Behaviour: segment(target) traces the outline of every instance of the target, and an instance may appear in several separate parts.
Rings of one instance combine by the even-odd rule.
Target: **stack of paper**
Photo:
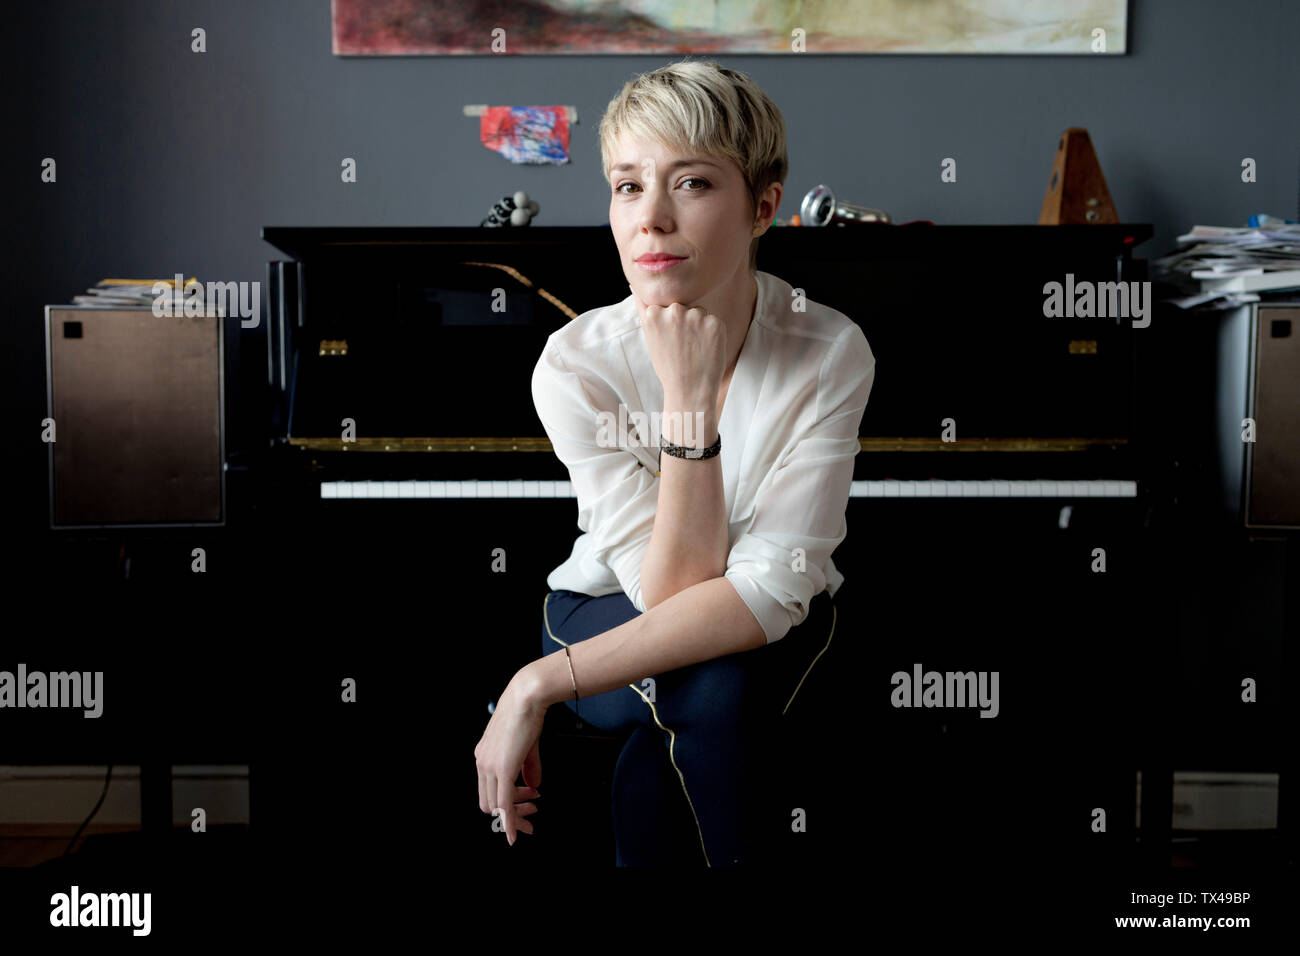
[[[1190,233],[1177,237],[1179,244],[1192,244],[1171,255],[1152,261],[1152,278],[1173,285],[1190,294],[1165,300],[1184,309],[1208,302],[1218,309],[1260,300],[1259,292],[1300,289],[1300,224],[1284,222],[1273,217],[1266,217],[1264,225],[1257,227],[1194,226]]]
[[[97,306],[130,305],[151,305],[156,297],[153,292],[156,283],[164,283],[169,290],[175,289],[174,279],[147,280],[106,278],[86,291],[90,294],[73,296],[73,304]],[[197,282],[197,278],[191,278],[185,281],[185,289]]]

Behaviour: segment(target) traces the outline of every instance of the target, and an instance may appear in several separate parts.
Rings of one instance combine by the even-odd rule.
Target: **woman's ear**
[[[759,198],[756,210],[755,230],[752,234],[756,237],[765,232],[775,218],[780,202],[783,190],[782,184],[774,182],[767,187]]]

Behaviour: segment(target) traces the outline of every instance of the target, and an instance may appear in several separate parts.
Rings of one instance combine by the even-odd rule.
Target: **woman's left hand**
[[[529,698],[521,670],[511,681],[497,702],[489,723],[474,752],[477,764],[480,810],[492,814],[499,808],[505,808],[502,817],[509,844],[514,845],[517,831],[533,833],[532,823],[521,818],[536,811],[533,803],[515,803],[538,795],[541,778],[541,766],[538,745],[547,708]],[[522,770],[525,786],[519,787],[515,782]]]

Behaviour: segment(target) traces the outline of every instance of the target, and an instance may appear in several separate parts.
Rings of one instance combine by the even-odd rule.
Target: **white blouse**
[[[827,589],[833,596],[844,580],[830,556],[847,535],[846,515],[861,422],[874,379],[875,358],[861,328],[844,314],[804,298],[780,277],[758,271],[756,309],[729,384],[718,429],[730,548],[725,574],[773,643],[806,619],[812,598]],[[577,500],[579,534],[568,559],[548,575],[547,586],[601,597],[621,590],[639,611],[646,611],[639,578],[653,528],[659,488],[657,434],[650,428],[650,414],[662,412],[663,391],[646,349],[639,312],[631,294],[620,303],[584,312],[550,335],[530,382],[536,410],[556,453],[567,468]]]

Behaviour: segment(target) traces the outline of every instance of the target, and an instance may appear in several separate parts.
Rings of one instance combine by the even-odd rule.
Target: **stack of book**
[[[73,302],[78,305],[101,306],[151,306],[156,298],[154,291],[155,284],[161,282],[172,292],[175,287],[175,279],[146,280],[106,278],[88,289],[88,294],[74,296]],[[184,284],[186,289],[199,280],[190,277]]]
[[[1153,261],[1152,277],[1175,287],[1185,294],[1165,300],[1181,308],[1190,308],[1204,304],[1212,308],[1227,308],[1260,300],[1260,294],[1300,289],[1300,224],[1268,216],[1252,218],[1252,226],[1239,228],[1233,227],[1195,226],[1192,231],[1177,238],[1180,244],[1193,244],[1171,255]]]

